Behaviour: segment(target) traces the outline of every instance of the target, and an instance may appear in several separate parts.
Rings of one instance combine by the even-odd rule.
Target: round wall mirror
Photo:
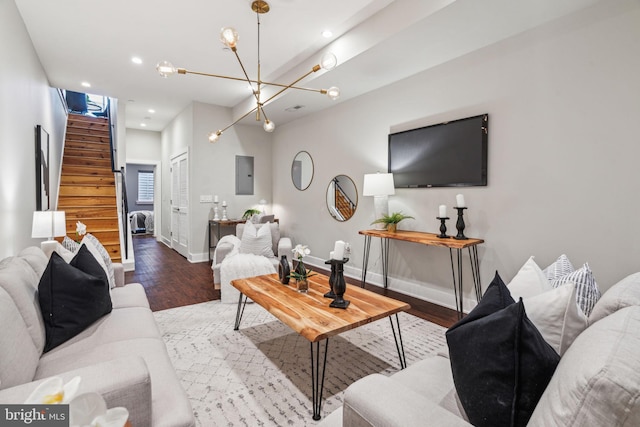
[[[338,221],[347,221],[353,216],[357,207],[358,199],[358,194],[355,184],[351,178],[345,175],[337,175],[329,183],[326,195],[327,208],[332,217]]]
[[[291,168],[291,175],[294,186],[299,190],[303,191],[307,189],[311,183],[314,173],[314,167],[311,155],[305,151],[301,151],[296,154],[293,160]]]

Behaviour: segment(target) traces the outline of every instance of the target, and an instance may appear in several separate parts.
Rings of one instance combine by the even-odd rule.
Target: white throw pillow
[[[265,256],[271,258],[275,257],[272,247],[272,238],[271,234],[270,223],[265,223],[258,227],[251,223],[246,221],[241,239],[239,252]]]
[[[514,300],[517,301],[520,297],[524,298],[537,295],[552,289],[553,288],[545,276],[540,268],[535,262],[532,255],[525,263],[507,286]]]
[[[555,288],[565,283],[570,282],[574,283],[576,287],[576,299],[578,304],[586,316],[589,317],[594,306],[601,296],[601,294],[589,265],[586,262],[581,268],[573,272],[559,278],[551,281],[551,285]]]
[[[566,283],[556,288],[531,297],[523,298],[526,314],[539,331],[543,337],[561,357],[576,338],[588,325],[588,320],[576,303],[576,286],[572,283]]]

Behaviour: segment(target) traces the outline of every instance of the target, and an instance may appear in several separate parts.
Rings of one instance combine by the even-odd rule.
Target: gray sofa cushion
[[[589,323],[592,324],[601,319],[622,308],[629,306],[636,306],[640,305],[640,272],[628,276],[613,286],[603,294],[594,307],[589,319]]]
[[[32,340],[28,338],[28,331],[25,322],[10,296],[4,289],[0,288],[0,389],[10,387],[31,381],[34,376],[40,355]]]
[[[579,335],[564,355],[530,419],[529,426],[640,426],[640,334],[640,306],[634,306],[621,309],[592,325]]]
[[[4,288],[13,300],[21,315],[27,327],[30,336],[37,350],[41,353],[45,344],[45,333],[44,324],[40,310],[37,294],[37,288],[40,277],[34,271],[28,262],[19,257],[10,257],[0,261],[0,287]]]

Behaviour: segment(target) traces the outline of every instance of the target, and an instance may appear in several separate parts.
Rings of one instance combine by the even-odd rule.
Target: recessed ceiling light
[[[290,112],[295,112],[304,108],[306,107],[303,105],[298,105],[300,104],[296,105],[286,108],[285,111]]]
[[[332,37],[333,35],[332,31],[328,30],[325,30],[321,33],[323,37],[328,38]]]
[[[141,123],[140,126],[142,127],[146,127],[147,126],[146,123]]]
[[[152,114],[156,112],[155,111],[154,109],[149,109],[148,112]]]
[[[91,84],[90,83],[85,81],[86,82],[82,82],[81,84],[82,86],[87,88],[91,87]]]
[[[138,64],[138,65],[142,64],[143,61],[142,60],[140,57],[135,56],[131,58],[131,60],[134,64]]]

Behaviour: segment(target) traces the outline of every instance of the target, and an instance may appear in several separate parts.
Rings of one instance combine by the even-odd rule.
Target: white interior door
[[[188,257],[188,225],[189,221],[188,196],[188,156],[186,152],[180,155],[171,159],[171,181],[172,185],[171,192],[171,247],[185,257]]]

